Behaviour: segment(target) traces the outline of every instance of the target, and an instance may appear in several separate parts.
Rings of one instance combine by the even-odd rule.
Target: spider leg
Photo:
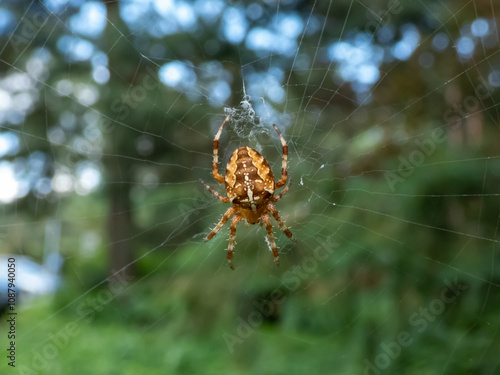
[[[267,208],[266,206],[267,209],[273,216],[278,223],[281,230],[286,234],[288,238],[293,239],[291,240],[296,241],[288,227],[286,226],[280,217],[278,212],[274,205],[272,203],[268,203]],[[284,192],[287,189],[285,188]]]
[[[272,224],[271,224],[269,215],[267,212],[262,215],[262,220],[265,224],[268,235],[268,239],[275,259],[276,265],[279,266],[279,255],[278,250],[276,245],[272,228]]]
[[[276,188],[282,187],[286,183],[287,177],[287,163],[288,147],[285,140],[277,126],[274,123],[273,126],[278,134],[280,138],[282,144],[283,150],[282,167],[281,174],[281,178],[280,180],[276,182]]]
[[[231,115],[228,115],[221,126],[216,134],[216,135],[213,142],[213,175],[216,180],[221,183],[224,183],[224,177],[219,174],[218,169],[218,142],[222,132],[224,126],[229,119],[230,119]]]
[[[270,199],[272,202],[276,202],[281,199],[284,194],[288,191],[291,180],[292,179],[289,179],[287,184],[281,193],[275,197],[271,197]]]
[[[229,208],[228,209],[224,215],[214,229],[206,236],[204,240],[207,241],[214,237],[215,235],[222,227],[227,221],[231,215],[239,210],[239,209],[233,206]]]
[[[228,197],[223,197],[216,191],[210,186],[207,184],[201,179],[200,178],[201,183],[205,186],[205,188],[209,191],[222,202],[225,203],[229,203],[230,201]]]
[[[238,213],[233,216],[231,224],[230,229],[229,243],[227,251],[227,259],[229,267],[233,270],[234,270],[231,259],[232,259],[233,252],[235,241],[236,227],[237,223],[243,219],[244,219],[244,216],[240,213]]]

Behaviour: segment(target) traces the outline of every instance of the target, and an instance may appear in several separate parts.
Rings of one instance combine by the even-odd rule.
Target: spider
[[[279,255],[275,241],[269,212],[278,223],[281,230],[290,238],[295,241],[291,232],[282,221],[276,208],[271,202],[277,202],[288,190],[289,185],[285,186],[282,192],[275,197],[274,195],[275,189],[284,186],[287,180],[287,159],[288,147],[279,129],[273,124],[274,128],[280,137],[283,149],[281,176],[280,181],[275,181],[274,176],[267,160],[257,151],[249,147],[241,147],[234,151],[226,168],[225,178],[218,173],[218,142],[226,122],[231,118],[229,114],[221,125],[213,141],[213,175],[216,180],[225,185],[226,197],[222,196],[202,180],[200,180],[207,189],[223,203],[232,203],[214,229],[205,237],[205,241],[211,240],[233,214],[230,229],[229,243],[227,251],[227,259],[229,267],[234,270],[231,261],[235,242],[236,226],[239,221],[245,219],[247,225],[252,224],[266,225],[267,236],[277,266],[279,266]]]

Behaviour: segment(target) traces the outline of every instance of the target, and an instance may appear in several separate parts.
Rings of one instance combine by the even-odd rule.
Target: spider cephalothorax
[[[277,202],[288,189],[287,185],[278,196],[274,197],[275,189],[285,185],[287,178],[287,157],[288,149],[285,141],[277,126],[273,125],[280,138],[283,148],[283,153],[281,177],[279,181],[274,181],[274,176],[267,160],[257,151],[249,147],[241,147],[234,151],[226,168],[225,178],[218,173],[218,142],[224,126],[229,119],[229,115],[218,130],[213,143],[213,176],[219,182],[225,184],[227,197],[223,197],[212,188],[202,181],[206,188],[222,202],[232,204],[214,229],[206,236],[205,241],[213,238],[233,213],[231,225],[227,258],[229,266],[233,269],[231,261],[235,240],[236,224],[244,218],[247,224],[265,224],[268,238],[277,265],[279,265],[279,256],[272,229],[269,213],[275,218],[281,229],[289,238],[293,239],[293,235],[280,218],[279,213],[271,202]]]

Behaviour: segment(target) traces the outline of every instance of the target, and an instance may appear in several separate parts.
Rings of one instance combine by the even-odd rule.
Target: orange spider
[[[281,179],[276,182],[268,162],[259,152],[249,147],[241,147],[234,151],[226,168],[225,178],[218,173],[218,142],[224,126],[231,116],[228,115],[218,131],[213,142],[213,176],[219,182],[225,184],[227,197],[223,197],[202,180],[200,180],[208,190],[222,202],[232,204],[214,229],[206,236],[205,241],[211,240],[233,213],[230,230],[229,243],[227,257],[229,268],[234,269],[231,261],[235,242],[236,224],[244,218],[247,225],[261,223],[266,225],[267,235],[277,266],[279,266],[279,257],[270,219],[269,211],[278,223],[281,230],[294,241],[293,235],[281,219],[278,212],[272,202],[277,202],[288,190],[288,184],[280,194],[274,197],[275,188],[279,188],[286,184],[287,176],[287,159],[288,147],[282,135],[277,126],[273,125],[281,140],[283,152]]]

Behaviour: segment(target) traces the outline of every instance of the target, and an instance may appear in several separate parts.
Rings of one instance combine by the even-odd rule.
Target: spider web
[[[64,231],[79,233],[80,252],[62,248],[63,264],[70,264],[75,256],[104,257],[95,252],[109,245],[101,226],[107,215],[90,210],[91,216],[68,216],[63,199],[71,194],[96,195],[112,185],[131,186],[133,210],[138,229],[119,240],[137,245],[137,258],[126,266],[148,265],[150,271],[125,285],[129,294],[152,280],[161,280],[160,288],[191,291],[201,284],[208,294],[225,293],[230,304],[244,300],[242,309],[233,307],[217,343],[219,358],[235,353],[241,360],[242,352],[265,337],[277,344],[277,334],[264,330],[280,309],[284,335],[295,345],[311,355],[320,345],[330,345],[337,358],[346,359],[341,366],[336,360],[326,362],[340,366],[342,373],[401,371],[413,355],[426,355],[415,342],[425,339],[432,351],[447,341],[447,346],[432,364],[435,373],[448,373],[460,368],[465,353],[472,349],[471,368],[481,368],[484,357],[490,361],[484,373],[493,373],[498,366],[489,354],[498,340],[498,323],[489,307],[498,296],[500,283],[495,255],[498,248],[498,151],[487,141],[498,132],[499,39],[496,18],[499,12],[493,1],[466,1],[461,8],[440,4],[448,12],[436,17],[433,6],[421,0],[414,5],[424,10],[432,32],[422,33],[411,23],[394,24],[384,21],[412,3],[394,2],[371,5],[355,0],[345,2],[341,17],[331,0],[318,16],[319,2],[313,2],[301,16],[300,32],[289,38],[296,43],[284,60],[279,43],[253,54],[245,44],[235,44],[240,54],[240,61],[221,61],[241,83],[241,91],[231,93],[235,105],[214,96],[213,69],[224,75],[224,69],[188,64],[182,59],[163,58],[141,50],[135,39],[145,31],[108,22],[116,33],[116,44],[125,44],[138,60],[136,75],[145,63],[159,74],[151,75],[154,84],[145,99],[133,101],[134,89],[131,84],[120,102],[149,107],[162,114],[163,123],[156,127],[149,118],[140,125],[114,111],[100,108],[94,94],[102,88],[89,77],[70,93],[65,93],[65,83],[82,78],[78,67],[70,63],[58,84],[47,80],[48,69],[22,64],[23,56],[33,53],[39,65],[44,59],[43,51],[26,42],[15,60],[0,59],[6,76],[26,74],[39,94],[39,106],[49,106],[51,98],[60,95],[71,103],[68,116],[84,116],[89,123],[109,123],[112,134],[136,132],[137,150],[106,154],[104,141],[107,129],[96,125],[69,144],[55,141],[59,134],[47,116],[42,134],[27,130],[23,119],[18,126],[1,125],[22,139],[37,138],[53,156],[60,185],[72,187],[45,193],[47,179],[37,187],[38,198],[59,206],[48,220],[23,220],[2,225],[5,235],[15,235],[20,249],[31,246],[30,233],[42,234],[48,221],[61,223]],[[264,227],[238,225],[232,273],[226,263],[228,224],[209,243],[202,240],[227,209],[198,182],[201,177],[222,194],[225,189],[212,178],[212,139],[226,115],[232,115],[219,141],[220,174],[234,149],[246,144],[264,154],[278,179],[282,148],[271,124],[278,125],[289,147],[288,170],[291,188],[275,206],[298,241],[294,244],[274,225],[280,255],[280,268],[275,267]],[[89,282],[78,269],[65,269],[84,291],[34,326],[21,329],[19,342],[25,342],[45,324],[77,310],[94,292],[111,281],[109,277]],[[168,103],[162,97],[164,87],[169,85],[160,74],[165,64],[179,63],[193,74],[210,77],[193,84],[174,82]],[[129,160],[141,169],[134,180],[106,180],[101,157]],[[35,23],[34,33],[53,26],[46,45],[54,43],[63,35],[81,37],[64,20],[68,5],[62,5],[48,22]],[[440,63],[448,53],[463,61],[460,70],[432,77],[426,76],[425,66]],[[384,94],[393,87],[396,92],[406,74],[421,74],[424,84],[400,98]],[[342,54],[358,54],[373,47],[372,64],[365,62],[353,73]],[[169,306],[142,329],[145,334],[168,322],[179,307]],[[292,2],[277,2],[275,6],[275,27],[293,12]],[[31,353],[42,353],[49,369],[62,361],[59,354],[52,358],[45,353],[50,338],[37,344]],[[476,19],[488,19],[489,31],[484,37],[470,37],[471,26]],[[149,159],[147,153],[157,141],[170,150],[165,158]],[[357,334],[369,341],[366,347],[345,344],[346,333]],[[466,341],[471,330],[481,330],[485,342],[473,348]],[[314,337],[309,344],[287,327],[306,326]],[[459,55],[471,39],[482,57]],[[188,98],[192,104],[187,113],[179,114],[175,106]],[[32,2],[16,24],[19,31],[27,23]],[[332,23],[339,27],[338,40],[325,36]],[[149,219],[146,213],[158,210],[165,212],[166,219]],[[366,13],[364,26],[373,33],[366,33],[353,18]],[[376,60],[380,49],[387,55],[393,49],[392,61]],[[392,43],[380,43],[382,33],[394,33]],[[465,82],[469,95],[456,94],[459,82]],[[474,302],[479,307],[462,314],[460,309]],[[330,321],[330,330],[321,333],[321,320]],[[33,354],[26,354],[24,365],[33,367]],[[294,306],[299,316],[286,313],[288,306]],[[433,287],[432,300],[421,288]],[[412,56],[419,56],[418,66],[411,68]],[[440,49],[439,39],[447,37],[447,46]],[[180,284],[187,275],[191,280],[184,289]],[[221,11],[215,18],[221,23],[225,16]],[[408,35],[407,45],[396,43]],[[111,60],[112,49],[102,53]],[[70,169],[68,160],[78,160]],[[337,307],[351,302],[357,306]],[[277,359],[283,368],[287,360]],[[95,177],[100,183],[87,183]]]

